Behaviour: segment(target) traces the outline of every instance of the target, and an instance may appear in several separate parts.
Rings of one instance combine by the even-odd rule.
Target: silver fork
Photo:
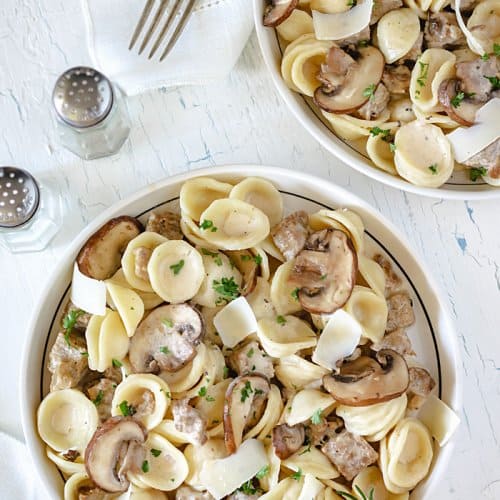
[[[129,46],[129,50],[132,50],[141,33],[145,28],[146,31],[138,53],[142,54],[164,17],[165,21],[148,55],[148,59],[151,59],[165,39],[167,40],[166,45],[159,59],[161,61],[169,54],[185,27],[194,8],[196,0],[161,0],[153,16],[150,24],[146,28],[146,24],[154,6],[155,0],[147,0],[139,20],[132,36]]]

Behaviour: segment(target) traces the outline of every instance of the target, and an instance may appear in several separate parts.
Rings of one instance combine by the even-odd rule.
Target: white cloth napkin
[[[152,43],[151,40],[141,56],[137,54],[142,37],[140,37],[133,51],[128,51],[129,42],[141,13],[145,5],[145,0],[82,0],[86,21],[89,50],[94,65],[119,86],[128,95],[133,95],[152,88],[211,83],[227,76],[236,62],[248,39],[253,27],[251,0],[199,0],[187,26],[169,55],[162,63],[158,62],[162,51],[160,47],[152,61],[146,58]],[[158,4],[157,0],[150,17],[151,18]]]
[[[23,443],[0,431],[0,499],[9,500],[47,500],[47,497],[34,470],[27,448]]]

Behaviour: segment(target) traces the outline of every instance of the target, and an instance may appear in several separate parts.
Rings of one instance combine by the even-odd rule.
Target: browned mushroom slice
[[[339,113],[349,113],[363,106],[373,94],[382,77],[385,61],[383,54],[377,48],[370,46],[359,49],[359,57],[357,60],[357,66],[347,73],[345,80],[334,88],[330,85],[324,85],[317,88],[314,94],[314,102],[322,109],[328,112]]]
[[[409,372],[405,359],[394,351],[387,349],[379,351],[376,355],[376,360],[367,356],[362,356],[354,361],[344,364],[340,369],[340,374],[331,374],[323,376],[323,386],[339,403],[351,406],[366,406],[394,399],[404,393],[409,385]]]
[[[226,251],[225,254],[229,257],[230,261],[238,270],[242,274],[243,282],[240,292],[243,297],[251,293],[255,287],[259,268],[255,255],[249,250],[237,250],[235,251]],[[202,249],[202,253],[205,254],[206,249]]]
[[[259,343],[255,341],[252,341],[240,348],[235,350],[229,357],[229,366],[239,375],[246,375],[256,373],[262,374],[269,379],[274,378],[274,368],[271,358],[260,349]]]
[[[349,54],[335,45],[330,48],[325,63],[321,65],[321,70],[317,78],[322,82],[325,88],[325,91],[332,92],[343,84],[351,72],[358,68],[359,65],[356,62]]]
[[[146,231],[156,232],[170,240],[180,240],[184,238],[180,227],[180,215],[169,211],[165,211],[159,214],[154,212],[149,216],[146,226]]]
[[[331,437],[327,443],[320,449],[337,468],[342,475],[350,482],[357,474],[377,460],[378,454],[363,437],[352,434],[346,430],[343,431]]]
[[[204,329],[200,313],[193,307],[187,304],[172,304],[157,307],[139,324],[135,333],[131,339],[129,351],[129,357],[134,373],[157,373],[161,371],[174,372],[179,370],[196,356],[196,347],[202,340]]]
[[[144,451],[141,445],[146,441],[146,431],[138,422],[129,417],[112,417],[96,430],[85,451],[85,466],[88,475],[97,486],[108,492],[122,492],[127,490],[129,483],[126,475],[128,471],[139,472],[144,456]]]
[[[466,126],[472,126],[475,121],[475,116],[477,111],[482,105],[470,101],[465,93],[461,91],[460,81],[457,79],[448,79],[443,81],[442,81],[438,91],[438,97],[439,101],[443,106],[448,116],[460,124]]]
[[[301,306],[308,312],[317,314],[334,312],[345,304],[351,295],[355,283],[357,271],[357,255],[351,240],[343,231],[331,229],[314,232],[306,242],[305,249],[300,252],[297,257],[289,279],[291,283],[299,288],[298,295]]]
[[[95,279],[102,280],[109,278],[117,271],[120,266],[122,255],[128,243],[143,230],[142,224],[137,219],[127,216],[120,216],[109,221],[90,237],[81,249],[77,257],[77,263],[80,271],[87,276]]]
[[[276,27],[289,17],[298,4],[298,0],[271,0],[269,4],[265,9],[263,22],[264,26],[271,27]]]
[[[258,420],[263,412],[264,408],[264,404],[267,400],[270,390],[270,385],[266,378],[255,373],[254,375],[242,376],[235,378],[228,387],[225,398],[223,422],[224,424],[224,436],[226,448],[229,454],[235,453],[242,441],[244,431]]]
[[[293,426],[290,426],[286,424],[282,424],[275,427],[272,432],[272,441],[276,455],[282,460],[284,460],[296,452],[303,444],[305,437],[305,430],[303,424],[297,424]]]
[[[291,260],[303,249],[309,233],[308,228],[308,214],[304,211],[297,211],[289,215],[280,221],[271,231],[271,235],[275,244],[284,256],[286,260]]]
[[[379,117],[384,110],[386,109],[389,102],[390,96],[389,92],[383,83],[379,83],[372,95],[365,104],[355,111],[355,116],[365,120],[373,120]]]

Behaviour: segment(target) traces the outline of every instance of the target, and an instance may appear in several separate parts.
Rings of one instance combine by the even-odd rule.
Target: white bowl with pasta
[[[377,317],[384,291],[389,286],[375,260],[387,267],[386,271],[392,274],[393,285],[397,283],[397,290],[403,290],[413,311],[414,318],[406,330],[411,343],[409,350],[415,353],[409,366],[421,366],[426,368],[436,384],[433,390],[433,404],[440,399],[445,405],[438,403],[440,409],[431,409],[427,419],[418,412],[419,418],[429,426],[429,430],[416,418],[403,418],[407,402],[406,393],[399,397],[372,407],[368,406],[356,407],[337,405],[338,413],[351,426],[349,430],[365,435],[367,440],[377,441],[398,423],[388,439],[384,438],[380,442],[384,449],[379,462],[381,469],[391,449],[391,439],[395,447],[400,433],[412,432],[417,441],[422,438],[425,442],[428,461],[424,480],[417,481],[417,486],[401,490],[411,489],[411,500],[429,498],[433,488],[446,473],[446,467],[453,448],[452,426],[455,431],[458,420],[455,414],[460,412],[462,397],[461,393],[459,348],[446,303],[431,276],[419,258],[407,245],[397,229],[367,204],[350,193],[321,179],[283,169],[261,166],[246,165],[215,167],[175,176],[153,184],[111,207],[98,217],[76,237],[55,271],[34,312],[24,351],[21,378],[21,404],[22,420],[26,441],[38,475],[50,498],[61,498],[64,487],[64,477],[55,464],[67,474],[66,490],[71,492],[88,481],[83,463],[81,459],[93,431],[98,424],[99,418],[93,406],[98,407],[103,395],[101,390],[94,399],[75,389],[49,391],[51,376],[47,367],[50,351],[61,330],[60,326],[64,308],[69,298],[73,271],[73,286],[76,286],[77,275],[74,270],[74,263],[81,248],[95,232],[110,220],[122,216],[130,216],[144,223],[152,211],[167,210],[179,213],[179,196],[182,186],[188,186],[195,191],[211,183],[221,186],[233,185],[249,177],[269,180],[279,192],[275,191],[272,198],[275,203],[269,206],[268,219],[274,224],[284,216],[299,210],[315,215],[310,218],[311,229],[323,227],[343,228],[352,240],[348,247],[357,254],[359,273],[352,293],[355,301],[350,298],[338,317],[341,324],[348,324],[356,318],[356,328],[362,328],[364,343],[369,340],[375,342],[375,337],[380,336],[380,323],[376,320],[364,324],[362,317],[355,316],[357,308],[374,307],[373,318]],[[127,399],[131,401],[139,387],[146,388],[155,400],[154,411],[140,419],[142,432],[150,432],[146,442],[154,456],[164,452],[178,462],[173,469],[182,479],[188,474],[187,463],[192,464],[196,459],[193,453],[194,448],[190,445],[185,458],[179,447],[184,443],[193,443],[183,433],[176,429],[173,421],[166,416],[171,390],[174,397],[194,398],[200,411],[216,411],[204,399],[211,403],[227,390],[227,383],[214,381],[227,377],[226,373],[222,376],[219,365],[223,351],[208,342],[199,344],[197,356],[180,371],[168,374],[162,379],[155,375],[130,375],[119,384],[113,397],[112,415],[128,415]],[[281,294],[282,288],[287,286],[283,279],[290,271],[286,263],[271,271],[271,302],[276,305],[276,312],[280,310],[285,316],[278,316],[275,322],[266,312],[267,307],[263,305],[258,316],[254,307],[254,314],[259,318],[258,335],[252,342],[260,342],[263,348],[274,360],[278,380],[291,388],[293,377],[298,376],[297,384],[303,384],[330,371],[321,366],[324,361],[325,344],[312,355],[312,360],[317,361],[317,365],[290,353],[306,352],[317,342],[312,336],[312,325],[293,316],[293,310],[297,311],[296,304],[290,302],[289,293]],[[122,261],[123,269],[116,273],[108,283],[108,306],[103,316],[93,315],[88,323],[86,337],[88,343],[85,354],[88,358],[89,368],[93,362],[92,370],[104,371],[105,367],[119,366],[115,358],[121,359],[126,366],[133,362],[131,349],[128,358],[122,344],[127,345],[128,338],[138,334],[142,324],[155,321],[154,312],[136,326],[145,309],[161,310],[163,301],[157,297],[140,281],[133,283],[143,289],[134,288],[137,293],[123,287],[127,276],[126,255]],[[228,200],[223,198],[216,207],[211,204],[203,213],[212,213],[211,223],[200,224],[201,229],[205,228],[208,240],[203,243],[209,247],[198,253],[190,244],[172,241],[166,242],[165,238],[150,232],[141,233],[138,237],[142,246],[148,244],[154,249],[148,265],[150,273],[160,260],[167,258],[168,267],[172,270],[172,275],[176,275],[184,265],[184,260],[172,264],[168,257],[169,242],[172,247],[169,251],[178,257],[180,251],[188,263],[184,268],[185,276],[194,276],[197,272],[197,261],[203,256],[206,273],[218,272],[222,269],[234,269],[225,265],[227,257],[215,249],[223,245],[230,246],[226,237],[219,231],[211,231],[216,225],[217,210]],[[294,488],[304,491],[317,491],[320,499],[327,488],[347,490],[340,484],[327,479],[339,476],[335,470],[318,448],[313,448],[310,456],[319,462],[308,462],[306,453],[312,449],[310,445],[281,463],[282,471],[288,470],[288,480]],[[328,393],[319,391],[317,383],[297,392],[297,397],[287,403],[280,401],[280,388],[272,383],[267,405],[271,405],[272,397],[274,410],[266,410],[262,419],[281,408],[286,421],[292,425],[310,418],[312,423],[320,414],[318,408],[323,409],[325,417],[332,410],[332,398]],[[129,479],[139,491],[147,486],[170,491],[178,486],[176,478],[166,479],[158,475],[154,465],[148,465],[146,470],[143,463],[143,474],[129,474]],[[260,252],[253,254],[261,267],[263,258],[267,264],[267,258],[272,259],[264,243],[257,244],[268,232],[259,221],[263,213],[244,202],[244,210],[253,210],[246,220],[255,221],[255,230],[244,234],[248,245],[260,247]],[[247,459],[255,462],[256,470],[261,470],[262,447],[258,439],[245,439],[243,443],[231,442],[226,447],[238,448],[238,453],[247,453]],[[71,408],[71,404],[80,410],[72,418],[81,419],[83,431],[54,426],[55,419],[68,417],[63,408]],[[241,343],[241,337],[234,339],[232,330],[224,326],[225,317],[216,318],[214,322],[226,347]],[[213,297],[202,285],[193,299],[198,304],[211,304]],[[234,304],[234,309],[241,311],[242,303],[248,310],[248,303],[255,304],[247,295],[248,301],[242,297],[234,301],[224,300],[228,305],[219,307],[224,311]],[[179,294],[177,286],[158,285],[152,279],[151,284],[156,293],[163,295],[169,293]],[[274,476],[276,492],[291,485],[284,480],[277,484],[276,465],[271,464],[263,469]],[[194,217],[204,202],[203,197],[196,197],[199,201],[183,207],[183,218],[186,210]],[[260,438],[267,446],[271,446],[267,438],[264,423],[258,423],[252,435]],[[222,424],[212,420],[212,427],[207,431],[209,436],[221,436]],[[370,476],[375,470],[379,487],[383,489],[380,473],[376,467],[370,467],[364,476]],[[285,336],[293,335],[297,339],[281,338],[276,331],[276,321],[284,328]],[[242,322],[243,334],[255,331],[252,321]],[[197,240],[196,228],[183,228],[189,235],[188,239]],[[443,425],[434,429],[429,420],[430,414],[430,420],[444,418]],[[69,460],[64,454],[71,443],[71,449],[79,452]],[[206,372],[198,383],[198,378],[192,379],[192,373],[198,369]],[[360,478],[361,472],[355,480],[359,484],[369,484],[370,477]],[[262,208],[261,190],[253,201]],[[244,402],[244,391],[248,397],[250,385],[245,384],[241,393]],[[172,315],[169,319],[162,318],[162,322],[171,325],[176,320]],[[98,347],[92,339],[96,333],[102,336]],[[244,189],[232,188],[238,196],[247,189],[248,185]],[[305,364],[305,372],[297,368],[296,362]],[[174,302],[183,301],[186,297],[176,296]],[[102,339],[111,332],[114,340]],[[158,494],[154,496],[139,498],[167,498]],[[91,300],[88,311],[97,304]],[[154,458],[148,454],[150,464],[154,464]],[[382,300],[382,311],[386,310],[385,300]],[[226,238],[225,243],[217,242],[218,238]],[[261,268],[262,277],[269,272]],[[249,357],[253,354],[253,348],[245,355]],[[439,437],[431,440],[430,432]],[[356,346],[356,341],[344,356]],[[193,261],[193,252],[199,254]],[[264,478],[264,487],[270,487]],[[400,498],[408,498],[408,493],[404,494]],[[137,309],[142,309],[137,319]],[[285,411],[289,402],[290,412]],[[331,212],[341,208],[348,210]],[[166,403],[162,397],[168,394]],[[69,492],[67,498],[75,498]],[[143,300],[137,301],[138,293]],[[208,376],[214,380],[209,384]],[[273,189],[268,183],[266,189]],[[323,479],[322,483],[314,474]],[[205,326],[209,320],[205,316]],[[206,181],[208,177],[215,181]],[[437,444],[440,439],[443,446]],[[199,481],[203,479],[201,471]],[[314,404],[314,411],[309,407]],[[445,413],[438,413],[445,408]],[[191,291],[189,297],[196,292]]]
[[[429,91],[424,107],[423,93],[419,101],[426,110],[416,110],[415,114],[430,130],[407,127],[389,146],[386,133],[392,140],[399,124],[411,119],[403,99],[391,92],[389,107],[372,119],[355,116],[353,109],[347,109],[356,97],[351,95],[346,102],[334,104],[345,111],[327,112],[319,108],[313,95],[316,89],[322,85],[314,76],[308,77],[306,73],[313,74],[312,67],[323,63],[333,42],[308,33],[314,31],[311,17],[297,16],[286,28],[291,41],[285,41],[275,28],[264,26],[263,21],[268,0],[253,0],[256,31],[262,54],[275,86],[288,107],[307,132],[332,154],[360,172],[378,181],[398,189],[422,195],[450,199],[492,199],[500,197],[499,181],[479,175],[486,169],[468,169],[454,161],[454,154],[444,135],[460,125],[444,113],[442,105],[435,101],[438,88]],[[386,64],[400,56],[399,52],[407,51],[405,33],[409,37],[421,32],[418,20],[425,18],[427,12],[421,11],[413,0],[405,1],[405,8],[393,10],[389,14],[401,11],[401,18],[393,19],[386,15],[384,25],[377,28],[379,38],[394,29],[394,23],[405,27],[393,40],[391,36],[386,48],[379,42],[379,49],[384,55]],[[433,82],[454,77],[455,54],[441,49],[427,49],[422,60],[424,69],[435,66],[436,78],[432,77]],[[360,7],[357,3],[323,0],[324,6],[337,13],[340,5]],[[415,139],[430,132],[435,135],[435,144],[430,148],[421,141],[415,150]],[[361,68],[365,75],[377,73],[374,61]],[[415,166],[408,160],[416,149],[427,153],[415,160]],[[283,67],[286,48],[295,44],[288,56],[289,61]],[[299,0],[298,9],[306,9],[310,0]],[[414,87],[417,74],[410,85],[409,94],[421,91]],[[493,125],[498,143],[500,132],[492,114]],[[466,48],[466,61],[478,56]],[[472,142],[467,136],[459,139],[457,134],[457,142]],[[329,29],[325,13],[325,22],[319,29]],[[360,45],[362,51],[370,50],[372,46]],[[299,70],[299,58],[303,67],[308,69]],[[425,2],[428,10],[432,2]],[[458,109],[449,104],[451,111]],[[365,61],[371,58],[362,54]],[[493,138],[484,144],[492,144]],[[496,52],[500,46],[495,42]],[[371,90],[368,85],[363,92]],[[450,2],[435,2],[445,5]],[[361,9],[368,3],[363,1]],[[322,0],[315,0],[319,6]],[[296,34],[304,33],[296,38]]]

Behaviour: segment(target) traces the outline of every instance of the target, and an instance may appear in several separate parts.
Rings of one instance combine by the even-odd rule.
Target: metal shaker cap
[[[69,125],[78,128],[90,127],[99,123],[106,117],[112,108],[114,96],[111,83],[107,77],[93,68],[87,67],[75,67],[68,70],[58,78],[52,96],[53,104],[59,117]]]
[[[22,225],[29,221],[34,215],[39,207],[40,197],[40,192],[38,184],[32,175],[28,172],[22,169],[14,167],[0,167],[0,228],[14,228]]]

